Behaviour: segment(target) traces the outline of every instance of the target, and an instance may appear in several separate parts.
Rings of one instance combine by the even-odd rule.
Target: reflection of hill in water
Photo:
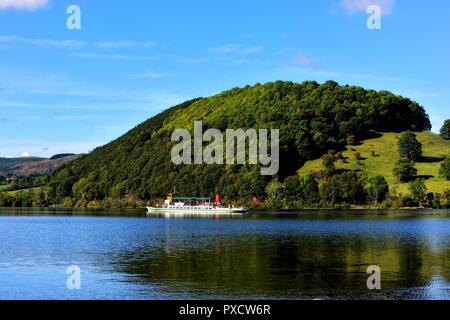
[[[186,292],[195,297],[262,297],[275,298],[280,297],[301,298],[348,297],[361,298],[370,296],[377,298],[420,298],[424,296],[428,298],[450,296],[437,286],[450,282],[450,249],[445,242],[449,238],[441,239],[440,243],[424,236],[421,231],[413,229],[397,237],[386,234],[366,235],[363,231],[355,233],[345,229],[346,225],[331,226],[334,222],[322,222],[324,227],[322,231],[311,230],[304,233],[297,233],[280,228],[261,230],[256,227],[227,235],[223,230],[211,230],[211,235],[191,235],[187,237],[179,237],[174,230],[167,232],[167,237],[156,247],[142,247],[133,252],[122,252],[115,255],[114,264],[118,271],[136,276],[140,282],[162,285],[164,291],[177,293]],[[373,264],[380,265],[382,272],[382,291],[377,293],[366,290],[367,267]],[[359,226],[352,226],[353,230],[357,230]],[[345,228],[339,231],[339,227]]]

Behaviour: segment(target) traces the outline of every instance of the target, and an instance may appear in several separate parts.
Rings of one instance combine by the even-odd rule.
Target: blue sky
[[[64,152],[87,152],[114,139],[146,119],[171,106],[190,98],[211,95],[233,87],[278,80],[304,81],[311,80],[322,82],[332,79],[342,84],[360,85],[368,88],[389,90],[416,100],[426,108],[437,132],[445,119],[450,117],[450,40],[450,0],[336,0],[322,1],[280,0],[276,1],[248,0],[207,1],[81,0],[64,1],[52,0],[0,0],[0,156],[14,157],[26,153],[38,156],[48,156]],[[369,30],[365,24],[369,15],[364,10],[371,4],[378,4],[382,10],[382,30]],[[81,8],[81,30],[68,30],[66,8],[73,3]]]

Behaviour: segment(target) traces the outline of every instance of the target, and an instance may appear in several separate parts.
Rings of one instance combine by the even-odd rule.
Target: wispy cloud
[[[227,44],[222,46],[206,49],[206,56],[198,59],[188,59],[180,60],[181,63],[190,64],[195,64],[207,62],[217,62],[222,63],[227,66],[234,66],[249,63],[253,61],[250,56],[260,53],[264,51],[264,47],[260,45],[252,46],[245,46],[241,44]]]
[[[146,88],[110,87],[101,85],[97,83],[75,81],[63,74],[46,73],[39,70],[33,72],[16,69],[0,69],[0,108],[38,108],[84,109],[134,109],[147,110],[153,108],[164,108],[180,103],[190,98],[164,90],[153,91]],[[45,103],[47,98],[51,98],[51,103]],[[90,103],[86,103],[86,99],[90,99]],[[162,74],[152,76],[163,76]]]
[[[134,79],[152,79],[165,78],[169,75],[166,73],[157,72],[149,70],[141,74],[137,74],[130,76]]]
[[[66,121],[64,122],[71,121],[82,121],[93,120],[97,120],[101,121],[110,120],[114,118],[113,116],[103,114],[99,115],[64,115],[58,114],[53,117],[53,118],[58,121]]]
[[[104,54],[89,52],[81,52],[83,53],[78,53],[74,54],[75,57],[89,59],[109,60],[130,61],[141,61],[154,60],[158,58],[157,56],[141,56],[133,55],[111,54]]]
[[[317,70],[319,69],[323,69],[319,59],[316,57],[301,52],[297,54],[296,54],[291,64],[294,65],[301,66],[305,68],[309,68]]]
[[[288,65],[278,70],[283,73],[286,73],[302,75],[310,77],[317,77],[325,79],[336,79],[340,78],[344,79],[363,80],[390,81],[403,81],[404,79],[392,76],[380,76],[369,73],[362,73],[340,72],[331,69],[322,64],[322,63],[318,57],[301,52],[295,54],[293,58]]]
[[[19,10],[26,10],[31,11],[43,8],[43,7],[47,6],[49,0],[0,0],[0,10],[6,10],[10,9]]]
[[[349,15],[351,15],[362,12],[366,13],[367,8],[372,5],[376,5],[379,6],[383,15],[388,15],[392,13],[396,3],[396,0],[341,0],[339,6],[345,10]]]
[[[261,46],[244,46],[240,44],[228,44],[220,47],[212,48],[211,51],[218,54],[229,54],[246,55],[255,54],[263,51],[264,48]]]
[[[50,73],[43,71],[26,71],[22,69],[14,68],[0,68],[0,99],[2,95],[29,94],[46,94],[50,92],[58,92],[69,86],[70,88],[70,82],[65,76],[58,73]],[[0,102],[4,102],[5,100],[1,98]]]
[[[364,73],[351,73],[341,72],[322,70],[318,70],[307,68],[300,66],[291,65],[286,67],[279,69],[279,72],[284,73],[296,74],[315,77],[330,79],[343,78],[345,79],[362,80],[391,81],[403,81],[403,79],[398,77],[390,76],[380,76],[372,74]]]
[[[183,58],[178,60],[179,64],[180,63],[191,65],[199,64],[209,62],[211,59],[208,57],[202,57],[198,58]]]
[[[98,42],[94,44],[97,46],[103,48],[115,49],[134,48],[149,48],[154,46],[155,45],[153,42],[149,41],[144,42],[132,41],[105,41],[101,42]]]
[[[12,35],[0,35],[0,45],[21,46],[28,46],[54,48],[81,49],[88,47],[106,49],[143,49],[155,46],[154,42],[148,41],[143,42],[133,41],[101,41],[90,43],[86,41],[72,40],[57,40],[41,38],[29,38]]]
[[[33,46],[40,47],[57,48],[80,49],[86,46],[87,42],[83,41],[71,40],[57,40],[34,38],[27,38],[15,36],[0,36],[0,45],[10,45]]]

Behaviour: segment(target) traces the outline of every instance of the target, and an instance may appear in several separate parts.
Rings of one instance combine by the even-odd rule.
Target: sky
[[[445,119],[450,118],[450,1],[446,0],[291,0],[164,1],[122,0],[0,0],[0,157],[14,157],[25,155],[48,157],[58,153],[86,153],[120,136],[135,126],[165,109],[191,98],[209,96],[234,87],[279,80],[295,81],[314,80],[322,83],[327,80],[379,90],[388,90],[415,100],[425,107],[432,120],[433,131],[437,132]],[[367,7],[374,4],[381,9],[381,29],[369,30]],[[66,11],[73,4],[80,9],[80,29],[67,28],[67,20],[73,22],[72,11]]]

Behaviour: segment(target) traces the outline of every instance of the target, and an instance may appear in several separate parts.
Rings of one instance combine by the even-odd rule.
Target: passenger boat
[[[161,206],[147,206],[147,214],[171,214],[194,215],[219,215],[242,214],[248,213],[251,209],[242,207],[225,206],[221,203],[221,199],[220,195],[217,195],[215,201],[212,201],[211,198],[203,197],[174,197],[171,193]]]

